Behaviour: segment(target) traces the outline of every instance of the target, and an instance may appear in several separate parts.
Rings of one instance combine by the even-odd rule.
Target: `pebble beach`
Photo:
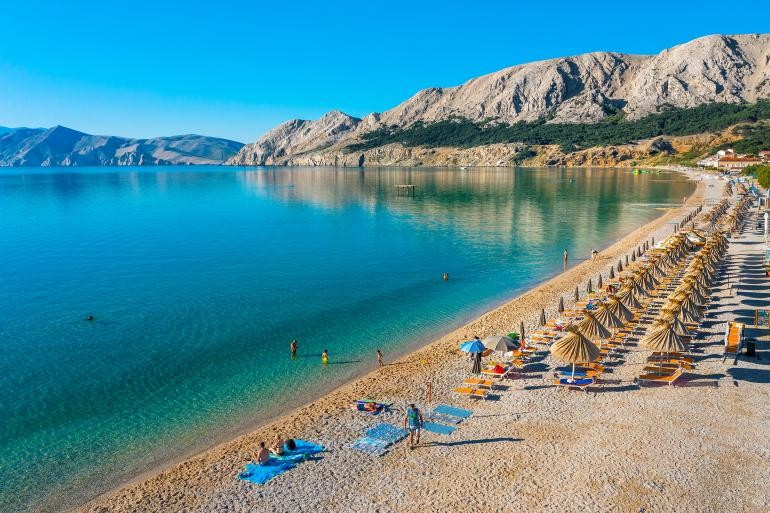
[[[629,511],[735,511],[770,511],[770,496],[763,479],[770,474],[770,442],[762,435],[770,416],[770,379],[767,375],[767,331],[756,333],[760,358],[722,361],[724,323],[770,304],[770,284],[759,269],[763,239],[751,221],[732,240],[724,266],[733,279],[716,284],[698,342],[697,365],[676,387],[640,387],[636,382],[649,352],[630,346],[600,385],[578,392],[551,385],[552,370],[556,365],[543,348],[514,379],[502,380],[488,400],[475,401],[455,394],[454,388],[469,376],[470,360],[458,348],[459,341],[516,331],[521,321],[528,332],[536,329],[541,308],[552,318],[561,295],[570,308],[576,285],[583,294],[588,280],[607,279],[610,267],[646,241],[659,240],[672,232],[671,222],[677,222],[698,206],[721,198],[723,181],[709,178],[699,181],[695,192],[680,208],[674,208],[600,252],[595,260],[586,259],[563,273],[422,348],[277,419],[253,431],[90,501],[76,512],[338,512]],[[364,430],[380,422],[401,424],[407,400],[427,410],[431,404],[446,403],[474,411],[449,437],[427,432],[413,451],[402,441],[378,458],[348,448]],[[270,441],[276,433],[323,444],[327,451],[260,486],[236,478],[260,441]],[[347,405],[360,398],[374,398],[393,407],[376,417],[348,410]]]

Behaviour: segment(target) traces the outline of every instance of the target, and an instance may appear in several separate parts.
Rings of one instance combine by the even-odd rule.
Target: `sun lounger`
[[[473,398],[482,399],[486,398],[487,394],[488,394],[488,390],[484,389],[479,389],[467,387],[460,387],[455,389],[455,392],[459,394],[468,396]]]
[[[561,378],[553,381],[554,385],[560,386],[568,388],[577,388],[581,390],[586,391],[587,387],[595,383],[595,380],[591,378],[587,378],[571,380],[570,378]]]
[[[474,386],[482,388],[491,388],[494,386],[494,382],[491,380],[475,378],[468,378],[464,380],[464,384],[467,385]]]
[[[736,360],[741,349],[743,340],[744,323],[732,322],[732,321],[728,323],[724,339],[725,349],[724,347],[723,362],[724,362],[728,355],[733,355]]]
[[[644,382],[648,382],[665,383],[670,386],[683,374],[683,370],[680,368],[669,374],[643,374],[639,376],[638,381],[640,385]]]

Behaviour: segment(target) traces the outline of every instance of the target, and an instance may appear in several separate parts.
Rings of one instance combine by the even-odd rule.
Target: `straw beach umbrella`
[[[625,323],[616,315],[613,313],[608,304],[604,303],[598,307],[594,316],[598,322],[599,322],[604,326],[611,329],[614,336],[614,330],[617,328],[623,327]]]
[[[688,346],[675,332],[670,323],[663,322],[658,328],[652,331],[640,341],[640,345],[652,351],[656,351],[666,354],[686,351]]]
[[[634,315],[628,307],[620,301],[620,299],[616,296],[610,296],[609,300],[606,304],[607,307],[611,312],[613,314],[622,321],[626,323],[634,319]]]
[[[592,284],[592,280],[589,278],[587,285],[586,291],[587,293],[591,293],[593,290]]]
[[[584,314],[585,316],[583,320],[578,323],[576,327],[578,331],[591,341],[598,341],[610,338],[612,334],[605,326],[601,324],[593,314],[589,311],[585,309]]]
[[[609,279],[614,279],[615,277],[614,267],[611,267],[609,273]]]
[[[658,319],[663,322],[670,323],[675,333],[681,337],[689,337],[690,333],[686,326],[682,322],[679,318],[676,310],[663,309]]]
[[[539,320],[540,326],[545,326],[547,322],[544,308],[542,309],[541,310],[540,318]]]
[[[598,278],[597,285],[597,289],[601,290],[603,287],[603,281],[601,273]]]
[[[520,339],[520,343],[521,347],[525,347],[525,329],[523,321],[520,321],[519,331]]]
[[[551,353],[554,358],[565,363],[572,364],[572,380],[574,380],[575,370],[575,365],[579,363],[586,363],[591,362],[597,358],[600,354],[600,349],[591,341],[573,327],[569,327],[567,334],[554,343],[551,349]]]
[[[579,301],[579,291],[577,285],[575,289],[574,298],[575,302]]]
[[[564,302],[563,297],[560,297],[557,310],[558,310],[559,313],[563,313],[565,310],[564,306]]]
[[[617,270],[618,272],[622,272],[623,271],[623,267],[622,262],[623,261],[619,260],[617,266]]]

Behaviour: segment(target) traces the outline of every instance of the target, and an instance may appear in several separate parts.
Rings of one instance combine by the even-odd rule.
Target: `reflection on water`
[[[0,173],[0,395],[0,511],[60,509],[78,494],[94,494],[156,464],[189,453],[332,385],[372,367],[377,347],[390,356],[447,329],[560,270],[563,248],[579,260],[660,214],[656,207],[681,201],[694,187],[675,175],[641,175],[611,170],[504,169],[426,169],[244,168],[175,168],[11,170]],[[416,197],[397,197],[396,184],[416,184]],[[288,358],[288,342],[300,339],[300,358]],[[321,350],[329,349],[333,365],[320,366]],[[440,278],[445,271],[452,277],[447,284]],[[82,321],[90,313],[96,321]]]

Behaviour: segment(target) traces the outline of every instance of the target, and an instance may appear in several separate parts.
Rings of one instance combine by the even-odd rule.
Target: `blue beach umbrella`
[[[479,340],[470,340],[472,341],[467,341],[460,344],[460,349],[465,352],[472,353],[481,353],[486,350],[485,345]]]
[[[468,342],[461,343],[460,348],[462,351],[470,353],[474,355],[474,361],[471,373],[478,374],[481,372],[481,353],[486,350],[485,345],[479,340],[466,341]]]

